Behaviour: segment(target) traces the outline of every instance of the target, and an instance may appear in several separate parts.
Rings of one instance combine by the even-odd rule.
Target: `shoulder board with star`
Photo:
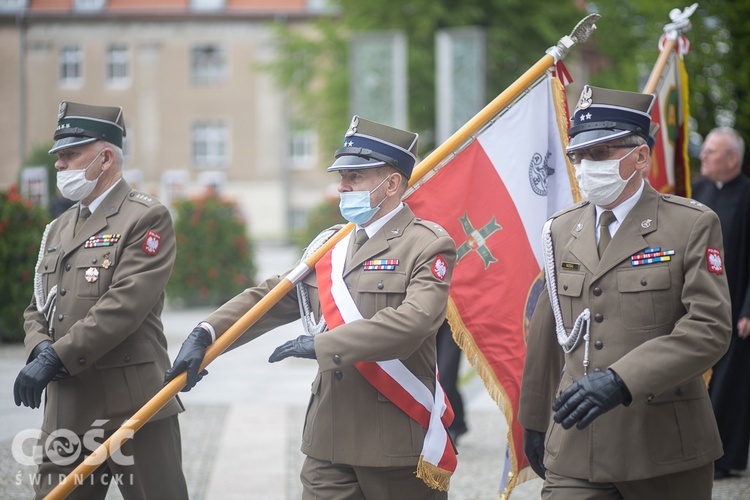
[[[661,198],[665,201],[671,203],[695,209],[701,211],[707,211],[712,210],[704,204],[700,202],[693,199],[686,198],[679,196],[671,194],[660,194]]]
[[[432,221],[426,220],[418,217],[414,219],[414,223],[418,225],[422,226],[428,229],[433,232],[437,236],[444,236],[448,235],[444,228],[438,224]]]
[[[127,199],[131,201],[138,202],[146,206],[150,206],[160,203],[157,199],[145,193],[137,191],[131,191],[128,196]]]
[[[576,210],[586,206],[590,203],[588,199],[584,199],[557,212],[553,214],[550,218],[553,219],[565,214]]]

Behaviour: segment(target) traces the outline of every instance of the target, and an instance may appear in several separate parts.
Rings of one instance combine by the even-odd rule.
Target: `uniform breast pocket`
[[[107,291],[111,283],[116,262],[113,251],[100,248],[82,250],[77,257],[75,263],[76,275],[76,281],[75,288],[79,297],[84,298],[95,298],[100,296]]]
[[[622,320],[626,329],[635,330],[662,326],[670,322],[673,316],[673,306],[670,271],[668,266],[647,265],[639,268],[617,270],[617,284],[622,313]]]
[[[585,277],[584,273],[578,273],[560,272],[557,278],[558,282],[557,285],[564,325],[567,329],[571,329],[577,317],[583,309],[581,299]]]
[[[55,273],[56,273],[61,254],[59,252],[54,254],[46,255],[43,259],[37,271],[42,275],[45,294],[49,291],[51,287],[55,285],[57,281]]]
[[[406,291],[406,277],[403,272],[395,271],[364,271],[360,277],[355,290],[360,294],[361,298],[359,302],[360,311],[364,318],[370,318],[378,311],[387,307],[396,307],[402,303],[405,297]]]

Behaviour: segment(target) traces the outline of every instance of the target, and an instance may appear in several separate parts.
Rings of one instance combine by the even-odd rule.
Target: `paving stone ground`
[[[225,500],[255,498],[266,500],[300,499],[301,489],[299,476],[303,455],[299,452],[304,414],[315,369],[314,363],[309,360],[288,359],[281,363],[269,364],[266,359],[275,346],[301,333],[301,325],[294,323],[263,336],[249,344],[224,354],[209,367],[210,374],[192,391],[181,397],[187,409],[180,417],[183,443],[183,466],[192,500]],[[466,384],[462,389],[466,402],[469,431],[459,442],[459,466],[452,480],[450,500],[497,500],[505,452],[507,427],[501,414],[472,370],[463,363]],[[0,500],[32,499],[29,478],[36,468],[19,464],[12,454],[14,438],[25,429],[37,429],[41,422],[41,410],[17,408],[13,402],[12,385],[23,359],[22,347],[17,345],[0,345],[0,402]],[[172,359],[176,355],[181,342],[190,331],[210,310],[201,309],[185,311],[165,310],[164,319]],[[750,500],[750,472],[744,470],[739,477],[715,482],[713,500]],[[284,247],[260,247],[262,276],[284,271],[295,259],[294,251]],[[517,486],[509,500],[539,499],[541,480],[537,479]],[[111,488],[107,500],[120,500],[122,496],[116,488]]]

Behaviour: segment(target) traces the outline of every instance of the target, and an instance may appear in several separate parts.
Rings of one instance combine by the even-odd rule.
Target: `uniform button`
[[[48,269],[48,265],[46,263],[44,266],[45,271],[46,270]]]
[[[65,320],[64,319],[64,315],[63,314],[59,314],[58,316],[58,320],[61,321]]]
[[[84,357],[82,357],[78,359],[79,366],[80,365],[85,365],[86,363],[86,358]]]
[[[123,358],[123,362],[128,363],[131,361],[131,360],[130,356],[126,356]]]
[[[384,288],[384,283],[383,285],[382,281],[378,283],[377,286],[378,289],[381,290]]]
[[[599,296],[603,293],[602,292],[601,288],[597,287],[596,286],[593,290],[593,294],[598,297]]]
[[[97,258],[93,258],[91,262],[94,263],[96,263],[97,262]]]
[[[602,314],[601,313],[597,313],[594,315],[594,319],[597,323],[601,323],[603,320],[604,319]]]
[[[600,372],[601,370],[600,368],[596,368],[592,371],[596,372]]]
[[[647,400],[647,402],[652,402],[654,398],[654,395],[648,395]]]
[[[337,370],[334,372],[334,376],[337,381],[340,381],[343,377],[343,373],[339,370]]]
[[[568,290],[568,285],[566,284],[564,284],[563,287],[564,290]]]
[[[71,269],[71,266],[68,262],[65,266],[65,270],[68,271]]]
[[[594,345],[595,347],[595,349],[600,350],[602,349],[604,345],[602,341],[601,340],[597,340]]]
[[[335,355],[334,355],[332,359],[333,359],[334,364],[338,364],[337,365],[341,364],[341,360],[339,355],[337,354]]]
[[[683,391],[681,387],[678,387],[675,391],[675,395],[680,396],[684,395],[683,394]]]
[[[644,279],[641,279],[640,283],[642,286],[646,286],[648,283],[646,279],[647,278],[642,278]]]
[[[60,295],[62,296],[66,295],[67,291],[66,289],[62,288],[60,291]]]

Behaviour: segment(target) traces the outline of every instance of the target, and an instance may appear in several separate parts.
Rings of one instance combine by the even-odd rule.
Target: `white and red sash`
[[[448,490],[450,478],[457,465],[457,458],[446,430],[452,422],[454,415],[440,384],[436,378],[434,395],[399,359],[379,362],[358,362],[354,365],[359,371],[375,388],[427,430],[417,470],[417,476],[433,489]],[[343,278],[343,273],[349,238],[342,238],[316,265],[317,280],[322,313],[330,329],[349,322],[363,318],[347,288]]]

